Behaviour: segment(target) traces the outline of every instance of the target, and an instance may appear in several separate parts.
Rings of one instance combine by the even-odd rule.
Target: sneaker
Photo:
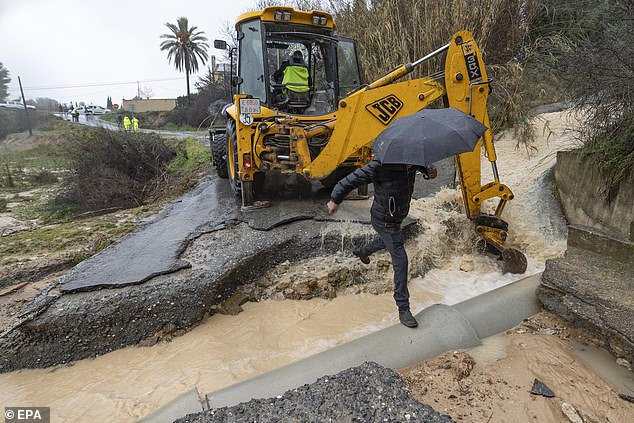
[[[361,261],[361,262],[365,264],[369,264],[370,262],[370,260],[368,256],[367,255],[363,255],[360,253],[360,249],[355,249],[352,251],[353,255],[357,256]]]
[[[407,311],[399,312],[399,319],[401,323],[405,326],[410,328],[414,328],[418,326],[418,324],[416,320],[409,310]]]

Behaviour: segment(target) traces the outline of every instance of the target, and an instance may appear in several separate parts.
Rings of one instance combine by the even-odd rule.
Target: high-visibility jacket
[[[131,124],[130,120],[128,116],[125,116],[123,121],[124,127],[127,131],[130,127],[130,123]]]
[[[308,69],[303,66],[289,65],[284,70],[284,77],[282,83],[289,90],[299,93],[303,93],[309,91],[309,87],[308,82],[309,76]]]
[[[138,129],[138,120],[135,116],[132,120],[133,131],[134,129],[135,133]]]

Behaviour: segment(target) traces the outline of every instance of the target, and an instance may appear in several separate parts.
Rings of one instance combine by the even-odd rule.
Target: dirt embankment
[[[478,422],[505,423],[510,422],[613,423],[634,421],[634,404],[619,396],[634,396],[634,376],[624,368],[619,368],[622,377],[607,381],[580,358],[586,349],[591,349],[595,341],[550,313],[542,312],[503,334],[485,340],[484,345],[466,353],[449,352],[435,358],[399,371],[414,398],[433,407],[440,413],[450,415],[456,422]],[[555,394],[550,398],[530,393],[535,379],[541,381]]]

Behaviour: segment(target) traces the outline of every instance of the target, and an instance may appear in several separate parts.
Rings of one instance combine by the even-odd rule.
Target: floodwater
[[[236,316],[214,315],[203,324],[168,343],[160,343],[150,348],[130,347],[93,359],[80,361],[65,367],[19,371],[0,375],[0,396],[5,406],[51,406],[52,421],[133,422],[157,409],[179,395],[196,387],[203,394],[222,388],[397,323],[397,317],[391,293],[376,295],[363,293],[352,295],[340,295],[333,300],[315,299],[305,301],[271,300],[244,304],[244,312]],[[453,304],[543,270],[545,259],[561,255],[565,249],[565,225],[558,209],[550,197],[550,190],[543,178],[555,162],[554,151],[570,143],[571,137],[567,122],[561,113],[543,115],[553,133],[549,138],[541,129],[546,121],[537,121],[537,151],[529,157],[523,149],[516,150],[511,134],[498,140],[498,164],[502,180],[515,192],[516,198],[507,208],[504,216],[510,223],[510,242],[528,254],[529,266],[525,275],[501,274],[496,260],[473,252],[467,243],[471,236],[469,223],[458,207],[450,207],[460,202],[460,192],[444,189],[434,197],[417,200],[412,204],[412,215],[420,220],[422,234],[407,244],[413,270],[425,276],[411,279],[410,286],[412,310],[417,312],[434,303]]]

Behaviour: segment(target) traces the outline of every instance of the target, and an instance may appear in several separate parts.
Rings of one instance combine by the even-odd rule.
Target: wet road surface
[[[113,288],[142,283],[156,276],[173,272],[189,267],[190,263],[179,258],[190,240],[202,234],[225,228],[227,224],[245,222],[252,230],[265,231],[295,221],[313,219],[317,221],[351,221],[369,224],[369,209],[371,200],[348,201],[334,217],[327,214],[325,205],[329,198],[329,189],[324,188],[317,182],[310,182],[294,175],[269,174],[263,196],[271,201],[271,207],[244,212],[240,211],[240,200],[231,192],[228,182],[213,175],[204,181],[195,189],[174,202],[143,227],[91,258],[81,263],[65,275],[61,282],[61,293],[68,293],[93,290],[108,287]],[[419,177],[417,183],[417,195],[433,192],[435,186]],[[447,182],[453,169],[443,168],[436,184]]]
[[[180,139],[193,137],[202,141],[206,139],[207,133],[206,129],[204,128],[199,131],[194,132],[190,131],[172,131],[148,129],[139,128],[139,132],[146,133],[156,133],[166,137]],[[101,119],[99,116],[91,115],[79,115],[79,123],[88,126],[102,128],[115,131],[119,130],[118,125]],[[55,115],[69,121],[71,121],[70,114],[59,113],[55,113]]]

